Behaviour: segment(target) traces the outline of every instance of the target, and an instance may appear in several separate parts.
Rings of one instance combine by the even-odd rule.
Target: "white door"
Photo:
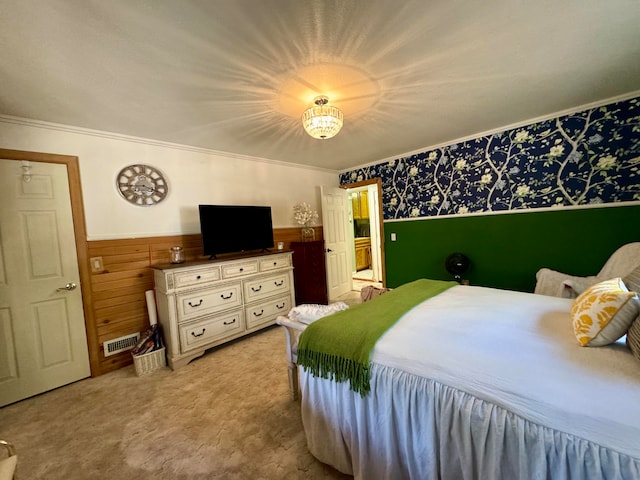
[[[0,159],[0,407],[89,376],[90,370],[69,191],[66,165]]]
[[[351,291],[352,287],[352,272],[349,237],[348,204],[348,194],[346,190],[334,187],[321,186],[323,232],[325,243],[325,248],[328,294],[330,302],[338,297]]]
[[[370,228],[371,250],[373,276],[373,280],[377,282],[382,282],[382,270],[381,251],[382,249],[380,239],[380,224],[378,200],[378,190],[376,185],[370,185],[368,188],[368,209],[370,217]]]

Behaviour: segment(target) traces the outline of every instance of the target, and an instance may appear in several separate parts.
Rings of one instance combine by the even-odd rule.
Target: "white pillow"
[[[624,335],[638,315],[640,305],[638,297],[635,292],[629,292],[620,278],[614,278],[594,285],[586,289],[575,301],[571,310],[571,316],[574,332],[581,346],[600,346],[607,345],[616,341]]]
[[[343,302],[337,302],[329,305],[313,304],[304,304],[296,306],[289,311],[288,316],[291,320],[297,321],[302,323],[309,324],[318,319],[336,312],[349,308],[348,305]]]

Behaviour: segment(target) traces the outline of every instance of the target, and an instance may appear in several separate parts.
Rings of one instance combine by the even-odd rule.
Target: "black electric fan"
[[[468,257],[461,253],[452,253],[446,258],[445,263],[446,270],[452,275],[456,281],[461,282],[462,276],[468,269],[470,265],[470,261]]]

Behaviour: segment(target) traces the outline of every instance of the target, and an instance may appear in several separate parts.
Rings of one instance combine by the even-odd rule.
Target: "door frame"
[[[0,159],[59,164],[66,165],[76,248],[76,254],[78,265],[86,334],[91,376],[95,378],[99,373],[99,347],[95,334],[96,328],[91,306],[92,302],[90,284],[90,278],[85,217],[83,201],[78,157],[65,155],[15,150],[0,148]]]
[[[381,269],[382,277],[381,281],[383,287],[386,287],[386,268],[385,251],[384,244],[385,246],[384,227],[383,217],[382,198],[382,182],[380,178],[372,178],[362,181],[340,185],[340,188],[347,189],[352,189],[372,185],[377,185],[378,193],[378,199],[377,203],[379,218],[379,235],[380,249]]]

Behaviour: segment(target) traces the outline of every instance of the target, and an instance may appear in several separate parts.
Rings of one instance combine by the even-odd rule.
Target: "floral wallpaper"
[[[640,96],[632,99],[587,110],[454,144],[343,173],[339,183],[345,184],[377,177],[382,178],[384,219],[393,219],[570,206],[617,202],[640,201]]]

